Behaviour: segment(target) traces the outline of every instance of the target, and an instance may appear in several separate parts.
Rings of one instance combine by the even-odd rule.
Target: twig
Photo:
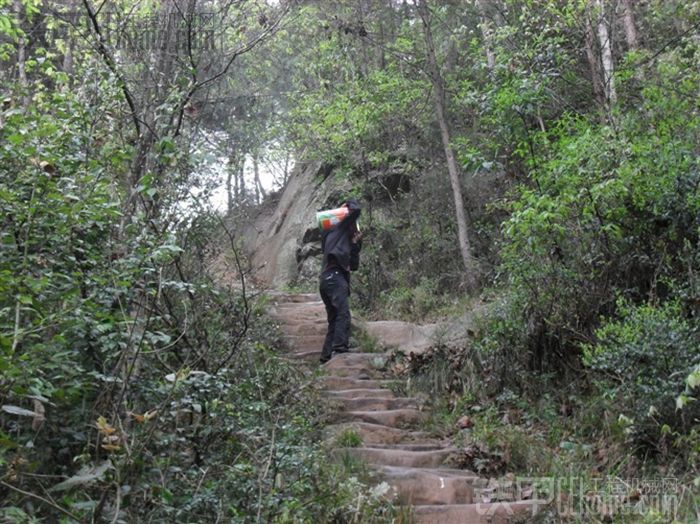
[[[195,499],[207,474],[210,468],[207,468],[202,471],[202,476],[199,481],[198,483],[195,491],[191,498]]]
[[[97,19],[97,15],[88,1],[89,0],[83,0],[83,4],[90,20],[97,37],[97,48],[105,63],[110,70],[115,76],[130,109],[133,124],[138,137],[142,135],[141,126],[137,112],[135,100],[125,80],[117,69],[114,58],[111,55],[106,46],[104,37],[102,34],[101,28]]]
[[[34,493],[28,492],[14,486],[3,481],[0,481],[0,485],[26,496],[33,498],[42,502],[50,506],[59,511],[65,515],[79,522],[81,519],[64,508],[49,500],[41,496]]]
[[[116,492],[116,504],[114,510],[114,515],[112,519],[111,524],[116,524],[118,520],[120,510],[121,500],[121,493],[119,484],[115,482]]]
[[[259,479],[258,509],[256,518],[256,522],[260,522],[261,515],[263,506],[262,501],[263,481],[267,476],[271,465],[275,450],[276,433],[277,425],[279,421],[281,414],[278,414],[273,426],[270,445],[270,450],[264,471]]]

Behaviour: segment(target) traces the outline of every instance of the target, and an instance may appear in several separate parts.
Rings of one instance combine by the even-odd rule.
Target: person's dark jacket
[[[352,243],[352,237],[357,230],[356,222],[360,215],[361,209],[357,201],[353,199],[349,199],[346,203],[350,211],[347,217],[331,228],[322,233],[322,247],[323,255],[322,270],[326,270],[334,266],[342,269],[346,272],[359,269],[359,256],[362,242]]]

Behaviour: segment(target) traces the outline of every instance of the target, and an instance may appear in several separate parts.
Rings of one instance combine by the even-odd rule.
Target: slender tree
[[[596,9],[598,38],[600,47],[603,76],[603,82],[605,93],[606,101],[608,108],[614,106],[617,100],[617,96],[614,75],[614,66],[612,50],[612,40],[611,42],[612,33],[609,29],[609,25],[606,16],[606,0],[594,0]]]
[[[495,56],[493,38],[493,26],[487,15],[487,2],[484,0],[476,0],[476,6],[479,13],[479,23],[484,41],[487,60],[487,65],[489,70],[493,70],[495,66]]]
[[[628,48],[632,50],[637,49],[638,45],[638,35],[635,21],[635,17],[632,2],[629,0],[620,0],[620,6],[622,13],[622,19]]]
[[[448,170],[455,204],[455,213],[458,231],[458,238],[460,251],[464,268],[466,272],[466,284],[471,290],[477,286],[477,268],[473,257],[468,234],[468,224],[464,206],[459,174],[454,152],[452,147],[450,130],[445,111],[446,99],[445,83],[437,59],[434,41],[431,28],[431,19],[430,10],[427,0],[420,0],[417,5],[419,14],[422,21],[428,70],[428,74],[432,83],[436,115],[441,132],[441,137]]]
[[[603,79],[598,53],[597,36],[593,24],[592,16],[589,12],[585,19],[585,52],[590,74],[592,87],[594,96],[597,103],[601,107],[605,106],[605,89],[603,83]]]

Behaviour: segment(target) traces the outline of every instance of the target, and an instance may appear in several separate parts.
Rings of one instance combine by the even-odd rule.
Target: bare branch
[[[133,96],[127,85],[125,80],[118,70],[114,59],[107,48],[103,34],[97,18],[97,13],[104,5],[106,1],[101,5],[97,12],[94,11],[88,0],[83,0],[83,4],[85,8],[94,30],[97,36],[97,48],[105,63],[109,69],[115,76],[130,109],[132,121],[135,130],[138,137],[141,137],[141,127],[137,112],[135,101]]]

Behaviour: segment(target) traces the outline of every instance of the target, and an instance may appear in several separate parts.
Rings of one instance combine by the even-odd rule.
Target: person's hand
[[[352,239],[352,243],[356,244],[359,243],[362,239],[362,233],[359,231],[357,231],[353,234]]]

